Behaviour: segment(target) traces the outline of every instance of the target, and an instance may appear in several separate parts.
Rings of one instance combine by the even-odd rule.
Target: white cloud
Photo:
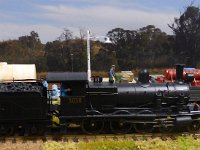
[[[76,28],[80,26],[82,26],[95,30],[95,32],[100,32],[100,30],[106,32],[111,29],[117,27],[128,28],[134,30],[145,26],[150,24],[154,25],[159,28],[168,33],[170,32],[170,30],[166,24],[170,24],[175,16],[178,16],[178,12],[160,12],[162,13],[154,12],[148,12],[143,10],[131,9],[121,9],[116,7],[104,6],[89,7],[79,8],[71,7],[60,5],[56,6],[44,5],[39,7],[43,10],[43,13],[39,16],[50,21],[59,23],[70,27],[74,27]]]
[[[104,35],[110,30],[114,28],[119,27],[126,29],[135,30],[150,24],[155,26],[168,33],[172,33],[167,25],[172,22],[174,17],[179,16],[179,12],[171,10],[165,10],[158,12],[145,9],[141,9],[136,5],[133,7],[121,8],[120,5],[121,2],[117,1],[112,7],[111,2],[116,0],[110,0],[108,5],[101,5],[103,4],[96,0],[94,0],[91,6],[71,6],[62,4],[54,5],[38,5],[38,3],[32,7],[36,7],[37,11],[33,12],[19,12],[18,14],[12,13],[12,12],[8,14],[1,12],[0,15],[1,18],[10,18],[8,20],[0,23],[0,40],[15,39],[21,36],[25,35],[29,35],[32,30],[37,31],[43,43],[54,40],[63,32],[63,28],[67,28],[71,30],[75,35],[79,35],[79,27],[83,28],[88,29],[97,35]],[[76,0],[79,2],[86,2],[90,0]],[[67,0],[72,2],[74,0]],[[131,6],[134,5],[132,1]],[[100,5],[96,5],[98,2]],[[19,22],[21,23],[17,23],[16,20]],[[126,6],[129,4],[127,2]],[[130,0],[125,0],[129,1],[130,4]]]

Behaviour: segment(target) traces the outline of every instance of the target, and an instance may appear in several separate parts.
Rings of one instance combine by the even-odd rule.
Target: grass
[[[131,140],[121,140],[117,141],[113,140],[99,140],[88,142],[72,143],[68,143],[60,142],[62,143],[56,142],[50,142],[44,143],[43,148],[43,150],[199,150],[200,148],[200,139],[195,139],[191,136],[181,136],[174,140],[169,139],[164,141],[159,138],[144,140],[139,140],[135,141]]]
[[[116,140],[94,139],[93,141],[76,143],[74,142],[63,142],[49,141],[44,143],[40,140],[36,142],[28,141],[29,142],[17,141],[17,143],[12,143],[11,141],[7,141],[4,143],[0,143],[1,150],[33,150],[31,149],[38,150],[200,150],[200,139],[195,139],[191,136],[180,136],[175,140],[169,139],[165,140],[161,140],[160,138],[151,139],[143,140],[137,140],[135,141],[131,139]]]

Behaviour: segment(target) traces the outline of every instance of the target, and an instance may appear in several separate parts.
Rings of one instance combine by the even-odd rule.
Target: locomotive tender
[[[200,89],[197,87],[191,87],[189,83],[184,83],[182,80],[183,65],[177,65],[177,78],[175,83],[149,83],[149,74],[147,70],[144,70],[140,72],[137,83],[124,83],[114,84],[101,82],[101,78],[98,77],[94,78],[94,82],[88,82],[86,73],[80,72],[48,73],[47,80],[50,83],[61,83],[71,88],[70,94],[60,97],[61,104],[57,107],[53,107],[53,101],[47,89],[39,82],[22,82],[0,83],[0,130],[1,134],[9,134],[14,130],[23,129],[24,133],[35,134],[42,133],[51,128],[53,123],[56,124],[61,133],[65,134],[68,132],[70,124],[76,124],[80,126],[85,133],[94,134],[102,132],[111,131],[117,134],[130,132],[134,130],[137,132],[151,132],[158,129],[162,132],[171,132],[174,127],[185,127],[190,131],[197,131],[199,128],[200,113],[199,108]]]

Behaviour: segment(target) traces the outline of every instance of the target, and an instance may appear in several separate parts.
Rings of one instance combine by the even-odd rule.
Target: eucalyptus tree
[[[175,35],[175,41],[176,49],[175,51],[177,55],[175,55],[179,58],[179,62],[181,62],[185,63],[188,58],[189,58],[189,65],[193,67],[195,67],[200,64],[197,63],[199,63],[200,51],[200,10],[198,7],[192,6],[188,6],[185,11],[179,18],[175,18],[173,23],[170,25],[169,26],[173,31]]]

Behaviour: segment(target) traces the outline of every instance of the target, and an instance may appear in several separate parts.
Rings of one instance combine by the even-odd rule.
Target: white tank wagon
[[[18,82],[25,81],[29,82],[31,81],[35,81],[37,77],[36,76],[36,68],[35,64],[8,64],[5,62],[0,62],[0,82]]]

